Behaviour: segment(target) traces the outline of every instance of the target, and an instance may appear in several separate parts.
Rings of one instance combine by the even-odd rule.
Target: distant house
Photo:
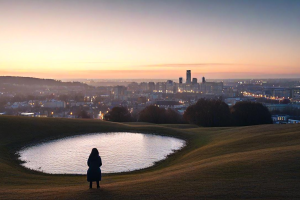
[[[288,123],[291,124],[300,124],[300,120],[288,119]]]
[[[168,108],[178,108],[182,107],[182,103],[178,102],[180,101],[166,100],[167,101],[163,100],[159,100],[161,101],[156,101],[155,104],[156,105],[159,107]]]
[[[93,102],[77,102],[73,101],[69,103],[70,107],[78,107],[83,106],[84,107],[88,107],[93,105]]]
[[[24,101],[26,102],[15,102],[11,104],[9,102],[6,107],[9,108],[16,109],[20,108],[24,108],[29,107],[29,106],[28,102]]]
[[[27,113],[23,112],[25,113],[20,113],[21,116],[31,117],[35,117],[35,113]]]
[[[48,101],[43,101],[41,107],[48,108],[64,108],[66,107],[66,103],[63,101],[52,100]]]
[[[268,109],[270,112],[273,111],[283,111],[289,107],[289,104],[264,104]]]
[[[147,98],[143,96],[142,96],[138,98],[137,101],[139,104],[144,103],[148,102],[147,101]]]
[[[23,112],[19,114],[21,115],[19,116],[32,117],[47,117],[47,115],[43,115],[39,113],[41,112],[36,113],[28,112]]]
[[[274,124],[284,124],[288,123],[288,120],[290,116],[288,115],[272,115],[272,119]]]
[[[287,109],[300,109],[300,105],[298,104],[264,104],[268,109],[270,112],[273,111],[285,111]]]
[[[241,102],[243,100],[240,98],[227,98],[223,101],[229,106],[232,106],[236,104],[237,102]]]

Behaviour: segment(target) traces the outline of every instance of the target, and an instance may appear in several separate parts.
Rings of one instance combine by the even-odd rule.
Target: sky
[[[242,78],[300,78],[300,0],[166,0],[36,0],[0,0],[0,76],[6,75],[61,79],[85,78],[90,79],[139,79],[143,78],[172,79],[185,76],[186,70],[192,70],[192,76],[199,79],[203,76],[211,79]]]

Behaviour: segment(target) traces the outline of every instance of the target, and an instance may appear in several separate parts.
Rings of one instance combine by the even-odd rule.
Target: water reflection
[[[92,148],[97,148],[102,159],[103,165],[101,168],[103,173],[112,173],[136,170],[152,166],[156,162],[164,159],[175,150],[182,148],[186,143],[182,140],[170,137],[147,134],[119,132],[117,133],[110,133],[92,134],[80,136],[76,136],[45,143],[23,149],[19,153],[21,161],[26,161],[22,165],[28,168],[46,173],[57,174],[86,174],[87,168],[86,162]]]

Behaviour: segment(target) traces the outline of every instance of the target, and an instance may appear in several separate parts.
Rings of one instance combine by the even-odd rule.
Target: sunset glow
[[[196,77],[206,76],[210,78],[300,78],[300,28],[299,24],[300,14],[300,2],[293,1],[238,1],[234,4],[230,1],[144,1],[127,0],[121,1],[0,1],[0,75],[25,76],[62,79],[67,78],[97,78],[101,79],[120,78],[175,78],[184,75],[186,69],[190,69]]]

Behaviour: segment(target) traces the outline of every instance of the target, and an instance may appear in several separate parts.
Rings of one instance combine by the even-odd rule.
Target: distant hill
[[[88,85],[83,83],[77,82],[63,82],[59,80],[49,79],[43,79],[28,77],[24,77],[6,76],[0,76],[0,85],[8,85],[6,84],[13,85],[22,85],[31,86],[29,85],[35,86],[39,85],[40,86],[81,86],[88,87]]]

